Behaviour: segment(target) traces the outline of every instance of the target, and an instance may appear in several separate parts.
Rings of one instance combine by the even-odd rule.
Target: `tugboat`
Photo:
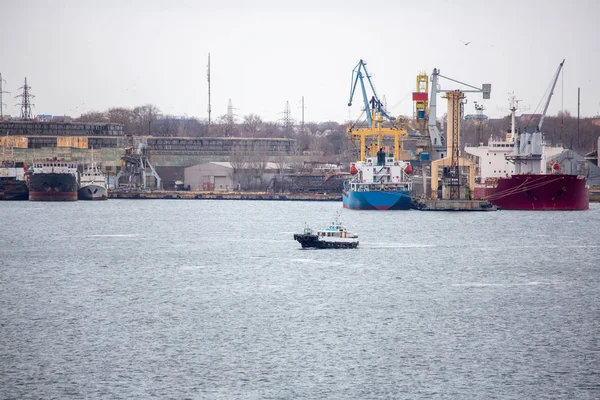
[[[97,164],[94,161],[92,152],[92,159],[91,163],[84,166],[84,169],[80,176],[79,182],[78,197],[79,200],[108,200],[108,186],[105,178]]]
[[[359,245],[358,235],[351,232],[336,218],[328,227],[320,230],[314,231],[309,227],[305,227],[303,234],[294,234],[294,239],[298,241],[302,246],[302,248],[317,248],[321,249],[328,248],[355,248]]]

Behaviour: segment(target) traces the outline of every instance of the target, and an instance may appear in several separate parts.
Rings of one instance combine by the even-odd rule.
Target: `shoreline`
[[[147,191],[109,191],[108,195],[109,199],[166,199],[207,200],[259,200],[282,201],[342,201],[342,194],[312,193],[280,193],[258,192],[233,192],[187,191],[163,191],[159,190]]]

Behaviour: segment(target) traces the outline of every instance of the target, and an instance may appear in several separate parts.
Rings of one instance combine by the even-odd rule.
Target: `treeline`
[[[345,126],[336,122],[309,122],[302,126],[291,123],[286,124],[263,121],[261,117],[255,114],[246,115],[239,120],[235,116],[227,115],[220,116],[209,126],[207,122],[188,117],[178,117],[164,114],[153,104],[132,108],[112,108],[103,112],[93,111],[81,115],[76,121],[89,122],[109,122],[123,124],[127,135],[167,137],[233,137],[256,138],[291,138],[296,140],[298,153],[308,154],[334,161],[352,161],[359,153],[356,145],[350,142]],[[577,118],[566,112],[558,115],[545,117],[543,128],[545,140],[555,145],[560,144],[583,155],[595,149],[600,131],[600,126],[593,124],[600,119],[581,118],[579,122],[579,134],[577,128]],[[463,139],[462,144],[478,145],[480,138],[487,143],[491,135],[497,138],[503,138],[510,127],[510,116],[500,119],[483,121],[465,120],[462,129]],[[522,131],[528,126],[536,126],[538,121],[524,122],[517,118],[517,128]]]
[[[283,124],[263,121],[261,117],[255,114],[246,115],[240,120],[234,117],[226,115],[219,117],[209,127],[208,122],[185,116],[181,117],[163,114],[155,105],[148,104],[132,108],[112,108],[106,111],[92,111],[81,115],[76,121],[85,122],[107,122],[124,124],[125,134],[139,136],[174,137],[233,137],[256,138],[290,138],[296,140],[298,151],[303,154],[311,154],[328,158],[332,160],[351,159],[355,152],[354,147],[347,138],[344,125],[333,122],[316,123],[312,122],[307,123],[302,126],[291,124]]]
[[[583,155],[596,149],[598,137],[600,136],[600,118],[580,118],[579,123],[579,132],[577,118],[572,116],[567,111],[556,116],[547,116],[544,120],[542,127],[545,141],[553,145],[561,145]],[[495,138],[499,139],[504,138],[511,125],[510,115],[502,119],[494,119],[482,122],[470,120],[471,121],[464,121],[462,130],[463,138],[463,144],[477,145],[481,138],[486,145],[491,135]],[[517,117],[516,123],[517,129],[523,132],[525,128],[535,128],[539,120],[528,122],[521,121],[521,119]]]

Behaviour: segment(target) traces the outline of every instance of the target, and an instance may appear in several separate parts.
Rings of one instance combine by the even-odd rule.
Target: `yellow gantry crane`
[[[360,161],[365,161],[366,157],[367,139],[373,139],[369,147],[371,156],[375,156],[376,152],[383,147],[384,136],[390,136],[394,138],[394,156],[395,160],[400,160],[401,137],[407,137],[406,121],[403,117],[395,118],[390,115],[385,109],[382,103],[377,96],[369,75],[366,69],[366,63],[361,59],[353,70],[351,88],[350,98],[348,106],[351,106],[354,94],[358,83],[360,83],[363,100],[367,117],[368,127],[356,127],[350,124],[347,128],[347,132],[351,134],[351,140],[360,142]],[[370,100],[368,100],[365,83],[366,79],[373,93]],[[384,127],[384,121],[389,121],[392,127]]]

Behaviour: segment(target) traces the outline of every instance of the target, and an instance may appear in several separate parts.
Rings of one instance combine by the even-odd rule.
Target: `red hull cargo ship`
[[[78,189],[77,166],[76,162],[64,161],[55,158],[42,161],[33,162],[32,169],[28,175],[29,201],[76,201],[78,197],[77,194]]]
[[[517,102],[514,95],[510,96],[511,126],[505,141],[495,141],[491,139],[487,146],[466,147],[464,151],[478,157],[479,183],[474,189],[473,198],[484,199],[504,210],[589,210],[589,191],[584,177],[576,175],[561,173],[561,166],[551,159],[566,150],[561,147],[551,147],[544,143],[541,128],[550,99],[565,60],[562,61],[555,75],[552,88],[548,97],[544,111],[536,127],[526,127],[522,133],[516,130],[515,117]]]

